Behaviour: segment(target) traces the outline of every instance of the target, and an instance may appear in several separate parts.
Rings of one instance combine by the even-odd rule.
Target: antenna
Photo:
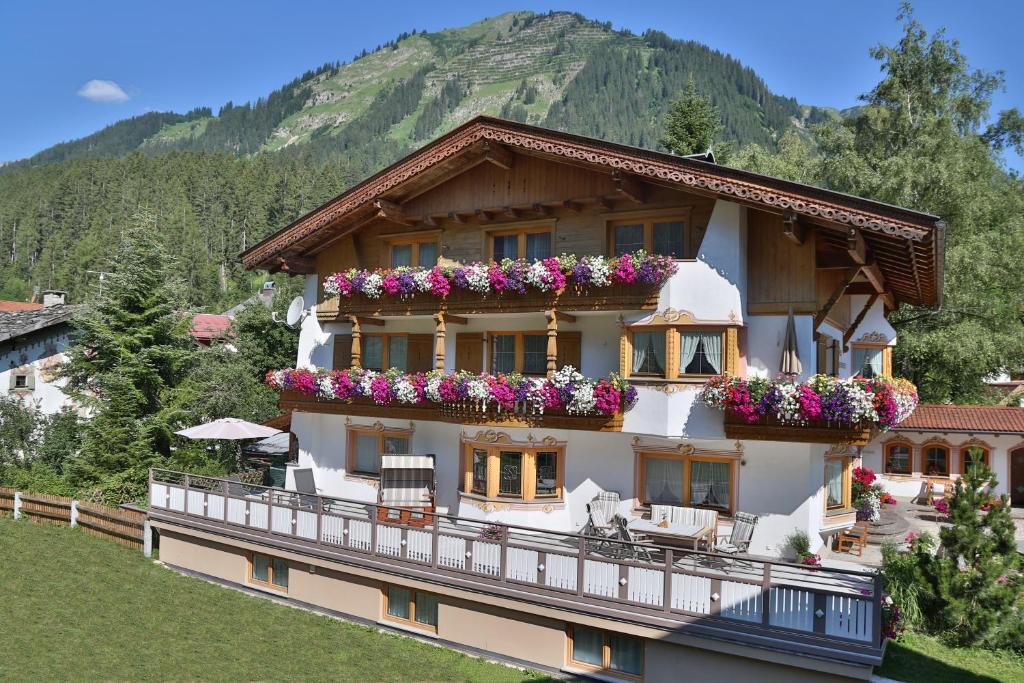
[[[285,322],[287,326],[293,328],[298,324],[306,317],[307,313],[305,309],[303,297],[301,295],[294,298],[289,305]]]

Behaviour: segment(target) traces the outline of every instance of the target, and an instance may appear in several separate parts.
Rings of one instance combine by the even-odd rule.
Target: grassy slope
[[[900,643],[889,643],[885,660],[882,667],[875,672],[880,675],[901,681],[929,683],[969,683],[1024,682],[1024,658],[1005,651],[994,651],[977,648],[949,648],[933,637],[908,633]]]
[[[538,676],[411,640],[382,633],[274,603],[177,574],[144,559],[139,552],[71,530],[0,519],[0,680],[223,680],[482,681],[490,682],[536,680]]]

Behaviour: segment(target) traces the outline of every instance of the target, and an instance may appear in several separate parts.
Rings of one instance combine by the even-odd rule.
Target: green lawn
[[[73,530],[0,518],[0,681],[45,680],[73,680],[360,681],[485,681],[489,683],[539,680],[542,676],[487,662],[413,640],[338,621],[180,575],[147,560],[138,552]]]
[[[910,683],[976,683],[1009,682],[1019,683],[1024,681],[1024,658],[1005,651],[994,651],[977,648],[949,648],[933,637],[907,632],[901,642],[889,643],[885,660],[882,667],[876,670],[879,675]]]

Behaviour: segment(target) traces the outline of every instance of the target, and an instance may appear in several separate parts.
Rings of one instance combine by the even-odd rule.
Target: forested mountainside
[[[636,36],[572,13],[509,13],[460,28],[433,33],[407,33],[346,63],[324,64],[254,103],[227,103],[216,113],[201,107],[186,114],[151,113],[116,123],[88,137],[61,144],[0,168],[0,298],[24,298],[33,287],[69,289],[72,301],[86,298],[91,271],[101,271],[122,230],[141,209],[153,213],[189,287],[192,304],[213,309],[227,307],[248,295],[251,278],[236,265],[237,252],[346,187],[473,116],[484,113],[657,149],[666,110],[690,77],[717,105],[724,121],[724,139],[772,148],[783,131],[834,113],[773,94],[755,72],[734,59],[697,42],[675,40],[655,30]]]

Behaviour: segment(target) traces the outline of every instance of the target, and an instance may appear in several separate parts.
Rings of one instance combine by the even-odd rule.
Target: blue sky
[[[242,102],[264,95],[305,71],[328,61],[343,60],[412,29],[432,31],[464,24],[507,11],[566,9],[637,32],[654,27],[676,38],[697,40],[733,55],[762,75],[773,91],[809,104],[849,107],[879,79],[878,65],[868,55],[869,46],[898,39],[897,0],[862,2],[785,1],[773,3],[744,0],[712,3],[683,0],[664,2],[562,2],[557,5],[501,2],[356,2],[248,0],[244,2],[178,0],[173,3],[100,1],[2,2],[0,12],[0,160],[20,159],[57,142],[83,136],[115,121],[152,110],[184,112],[196,106],[218,107],[228,100]],[[930,30],[944,25],[959,39],[974,68],[1006,71],[1006,91],[998,96],[993,110],[1024,105],[1024,51],[1018,50],[1020,26],[1024,25],[1024,4],[992,0],[918,2],[917,16]],[[1014,157],[1010,165],[1022,170],[1024,162]]]

